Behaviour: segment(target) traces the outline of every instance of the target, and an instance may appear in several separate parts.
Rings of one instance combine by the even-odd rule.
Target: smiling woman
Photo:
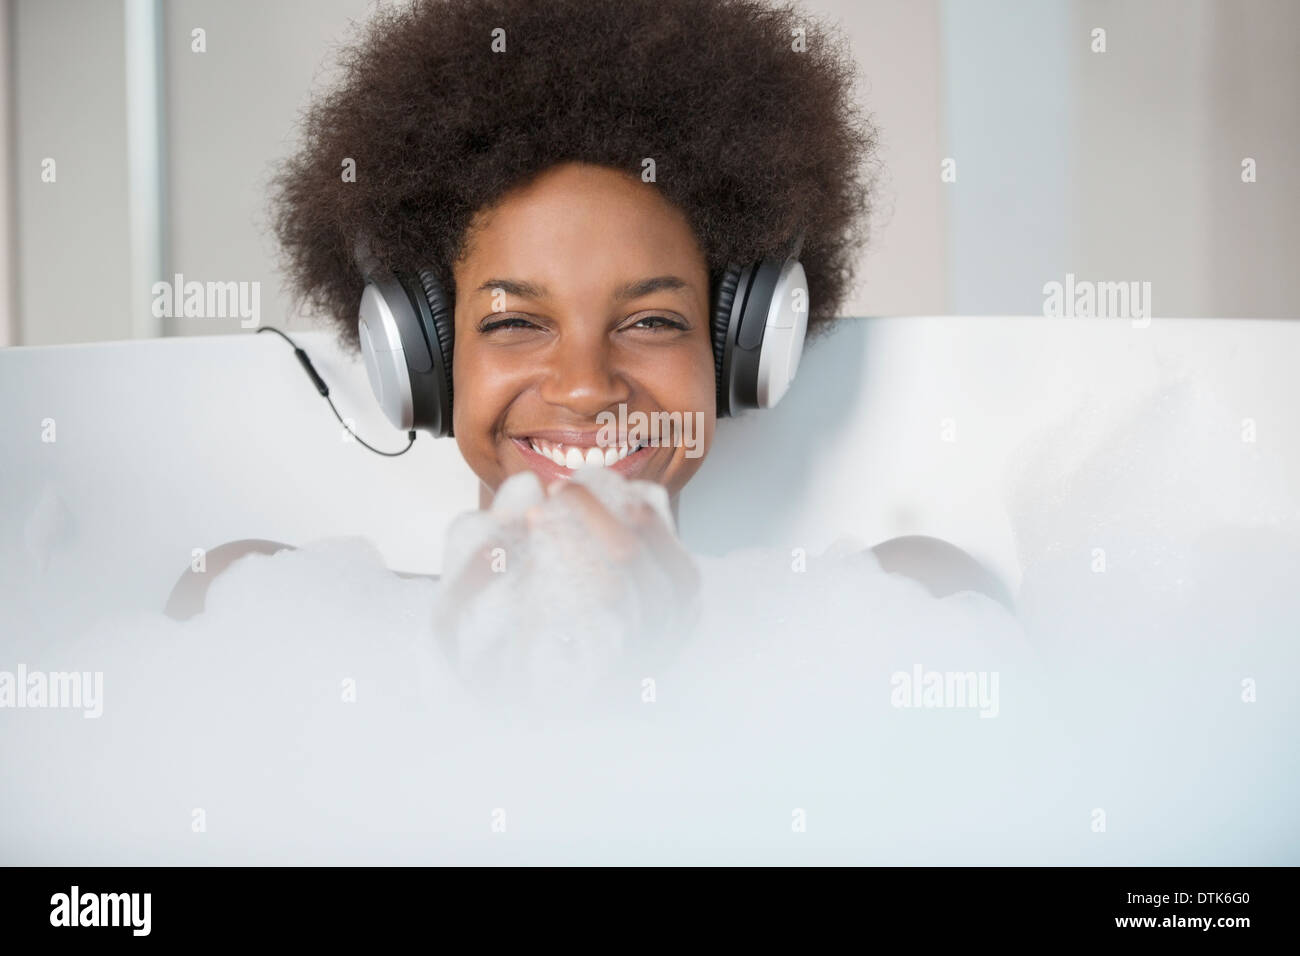
[[[427,350],[444,392],[433,433],[451,435],[480,483],[480,507],[486,510],[507,478],[526,471],[564,492],[600,542],[655,529],[608,514],[589,491],[568,481],[580,466],[600,467],[662,487],[676,516],[678,496],[708,457],[718,418],[741,404],[774,405],[792,378],[806,334],[814,340],[838,315],[866,236],[875,174],[875,131],[853,102],[854,65],[837,31],[796,9],[752,0],[556,0],[430,0],[377,13],[360,42],[345,55],[343,82],[307,112],[303,148],[280,169],[272,204],[287,271],[302,300],[331,322],[346,346],[364,345],[375,384],[372,325],[413,304],[414,341],[387,334],[390,358],[408,340]],[[779,363],[768,348],[745,374],[758,399],[733,402],[730,354],[767,336],[784,343]],[[668,440],[628,428],[629,421],[691,422]],[[671,565],[689,561],[679,549],[659,549]],[[377,276],[418,276],[375,289]],[[756,322],[747,310],[771,299]]]

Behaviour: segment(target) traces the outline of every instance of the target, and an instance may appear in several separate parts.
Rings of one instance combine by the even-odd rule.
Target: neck
[[[479,510],[487,510],[491,508],[494,498],[494,492],[484,483],[480,482],[479,489]],[[679,495],[670,495],[670,506],[674,524],[680,529],[679,508]]]

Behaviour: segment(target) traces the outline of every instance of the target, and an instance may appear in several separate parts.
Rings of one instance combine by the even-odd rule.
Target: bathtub
[[[1008,512],[1009,466],[1017,449],[1034,435],[1063,429],[1082,410],[1101,416],[1136,406],[1175,377],[1214,394],[1241,419],[1254,421],[1271,468],[1300,490],[1300,438],[1289,421],[1300,403],[1300,321],[1159,319],[1142,329],[1125,320],[1022,317],[893,317],[846,320],[806,352],[797,385],[778,408],[720,422],[713,451],[681,498],[680,534],[693,551],[717,554],[747,546],[822,548],[847,532],[870,544],[899,535],[924,534],[946,539],[985,561],[1015,590],[1023,573]],[[80,600],[107,607],[160,606],[193,550],[244,537],[296,542],[357,533],[369,537],[395,570],[438,573],[443,535],[454,514],[477,507],[477,482],[450,441],[420,436],[411,452],[397,460],[377,457],[351,442],[302,373],[287,345],[273,335],[247,335],[0,350],[0,399],[7,409],[0,438],[3,552],[0,574],[13,595],[25,593],[42,567],[80,582]],[[374,407],[360,363],[342,354],[324,331],[297,334],[328,384],[340,411],[369,443],[396,450],[406,443]]]
[[[1293,608],[1281,587],[1264,592],[1279,599],[1243,624],[1232,583],[1199,621],[1169,618],[1183,577],[1149,573],[1187,558],[1174,544],[1206,540],[1253,583],[1288,572],[1300,508],[1300,438],[1292,419],[1300,403],[1300,321],[1239,319],[1128,321],[1023,317],[850,318],[807,349],[795,387],[778,408],[720,423],[712,453],[681,499],[681,538],[706,561],[753,549],[815,554],[845,539],[863,547],[903,534],[949,540],[996,571],[1036,636],[1065,650],[1053,667],[994,655],[1006,695],[997,721],[899,723],[920,692],[891,693],[883,682],[924,676],[940,660],[906,649],[881,660],[852,727],[836,712],[838,744],[792,750],[819,767],[842,764],[854,746],[864,747],[863,769],[919,761],[934,746],[953,763],[918,791],[881,796],[879,779],[861,785],[882,800],[891,837],[862,835],[862,815],[822,793],[814,819],[857,820],[856,843],[814,835],[815,854],[756,839],[741,826],[668,843],[641,829],[621,841],[565,842],[553,831],[507,850],[488,828],[468,836],[387,833],[374,801],[398,798],[367,790],[369,831],[316,833],[311,847],[278,839],[273,817],[255,833],[194,843],[184,786],[148,812],[186,814],[173,836],[77,840],[104,831],[104,807],[59,791],[46,810],[30,780],[6,789],[10,828],[0,823],[0,859],[31,862],[412,862],[429,859],[664,862],[784,860],[926,862],[1293,863],[1300,859],[1293,772],[1266,773],[1256,794],[1228,792],[1233,777],[1295,749],[1296,694],[1268,678],[1295,663]],[[91,656],[105,649],[84,642],[99,620],[157,613],[195,551],[241,537],[303,542],[363,537],[393,570],[438,573],[442,539],[458,513],[477,507],[477,485],[451,442],[421,437],[406,457],[382,460],[349,441],[279,338],[252,335],[1,350],[0,604],[5,609],[0,668],[77,636]],[[695,728],[711,749],[675,766],[675,774],[705,773],[755,745],[754,732],[816,739],[819,680],[844,690],[848,674],[810,664],[798,729],[745,716],[738,697],[716,726]],[[340,410],[372,445],[404,445],[371,402],[363,370],[321,333],[299,333]],[[87,755],[100,752],[75,718],[57,725],[0,711],[0,755],[9,767],[34,765],[23,749],[36,733],[58,754],[63,734],[77,732]],[[439,813],[485,821],[518,782],[497,781],[488,767],[482,780],[449,789]],[[804,810],[796,776],[770,780],[735,811],[744,825]],[[1197,799],[1238,828],[1213,829],[1189,811],[1170,811],[1159,779],[1179,779],[1174,760],[1202,759],[1180,785],[1205,787]],[[1189,740],[1143,756],[1129,742],[1187,717],[1206,726],[1214,752],[1194,759]],[[995,747],[991,791],[948,806],[946,776],[979,773],[979,747]],[[367,756],[365,735],[339,724],[350,757],[381,777],[409,759],[413,747]],[[1058,696],[1101,715],[1048,731],[1025,716]],[[1061,595],[1125,610],[1105,630],[1059,610]],[[1018,837],[999,843],[986,824],[1013,808]],[[386,708],[410,691],[406,674],[383,672]],[[1060,685],[1095,645],[1093,683]],[[565,832],[617,826],[601,804]],[[942,651],[966,668],[989,664],[959,641]],[[581,752],[550,753],[556,771],[580,773]],[[644,719],[627,732],[666,761]],[[321,648],[321,661],[349,661],[348,638]],[[963,599],[936,610],[935,622],[980,608]],[[557,791],[530,795],[532,812],[570,799]],[[1141,789],[1126,791],[1117,774],[1138,774],[1157,767]],[[944,832],[943,844],[918,848],[906,835]],[[280,811],[303,795],[286,780]],[[1095,824],[1104,807],[1113,819],[1110,839]],[[1269,563],[1249,564],[1257,546],[1271,547]],[[763,667],[740,643],[737,657],[728,659]],[[1174,819],[1181,829],[1160,833],[1152,821]],[[537,749],[521,748],[518,761],[539,760]]]

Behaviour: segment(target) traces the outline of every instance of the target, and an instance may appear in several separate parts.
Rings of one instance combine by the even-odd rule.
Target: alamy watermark
[[[909,671],[896,671],[891,676],[891,705],[898,708],[978,709],[982,718],[992,718],[998,715],[999,671],[925,671],[919,662]]]
[[[103,672],[46,672],[37,670],[29,671],[24,664],[19,664],[16,671],[0,670],[0,708],[25,709],[43,708],[54,709],[81,709],[86,719],[99,718],[103,712]]]
[[[1064,282],[1053,280],[1045,283],[1042,290],[1044,295],[1043,314],[1045,318],[1113,318],[1130,320],[1134,328],[1145,328],[1150,325],[1152,316],[1151,285],[1150,281],[1104,281],[1076,280],[1074,273],[1067,273]]]
[[[68,893],[57,893],[50,897],[51,910],[49,920],[51,927],[130,927],[134,936],[148,936],[151,931],[151,893],[96,893],[82,892],[78,885],[72,885]]]
[[[153,284],[151,291],[153,296],[152,313],[155,318],[239,318],[242,329],[257,328],[260,323],[260,281],[199,282],[195,280],[185,281],[183,274],[177,273],[171,283],[159,281]]]
[[[600,427],[596,440],[598,447],[615,447],[619,445],[639,443],[657,447],[661,446],[684,447],[686,458],[695,458],[703,455],[704,412],[657,411],[648,413],[639,411],[629,413],[625,403],[619,403],[618,412],[602,411],[596,416]]]

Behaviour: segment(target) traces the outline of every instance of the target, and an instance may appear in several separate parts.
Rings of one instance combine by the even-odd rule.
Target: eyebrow
[[[679,277],[671,275],[661,275],[624,283],[615,292],[615,300],[624,301],[638,298],[659,291],[677,291],[689,289],[689,283]],[[550,293],[544,286],[529,281],[501,278],[491,278],[480,285],[476,291],[481,292],[485,291],[492,292],[499,289],[510,295],[537,300],[547,298]]]

